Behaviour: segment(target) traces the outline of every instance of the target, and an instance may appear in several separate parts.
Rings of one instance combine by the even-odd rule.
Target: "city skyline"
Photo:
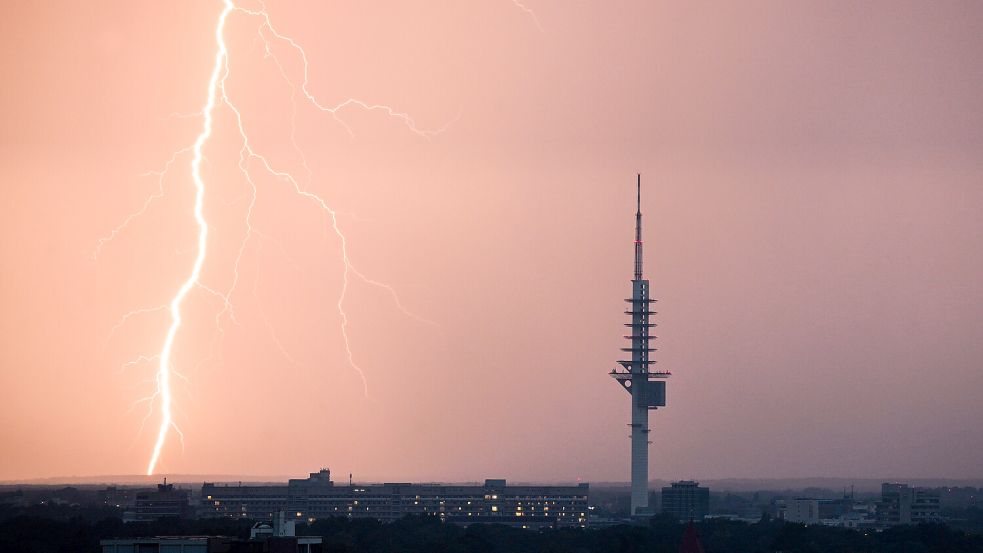
[[[624,393],[609,381],[623,342],[623,312],[631,266],[636,173],[642,173],[646,272],[658,304],[658,367],[672,370],[672,390],[653,424],[649,480],[833,476],[876,479],[983,478],[982,372],[983,277],[983,76],[977,68],[979,5],[950,2],[687,4],[635,2],[623,5],[501,2],[387,6],[268,3],[266,28],[257,3],[238,2],[227,20],[229,105],[216,104],[213,132],[200,153],[210,256],[186,301],[174,351],[174,417],[184,438],[169,430],[155,474],[301,475],[321,466],[379,481],[627,482],[629,445]],[[202,109],[216,63],[216,28],[223,2],[159,3],[116,2],[93,7],[16,3],[3,23],[0,68],[18,78],[0,94],[0,169],[6,209],[0,220],[0,387],[8,393],[0,406],[0,480],[143,473],[159,432],[160,402],[145,421],[155,362],[170,322],[164,307],[187,278],[197,252],[191,145],[204,129]],[[257,198],[249,235],[250,185],[237,166],[241,149],[234,103],[255,149],[296,178],[295,187],[252,158]],[[304,194],[315,194],[331,206],[346,245],[333,230],[331,215]],[[306,91],[338,110],[331,114],[304,99]],[[304,47],[303,57],[271,28]]]

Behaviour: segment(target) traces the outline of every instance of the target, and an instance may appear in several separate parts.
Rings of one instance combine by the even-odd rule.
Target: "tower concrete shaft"
[[[632,297],[625,300],[631,306],[624,312],[631,316],[631,322],[625,324],[632,332],[624,337],[630,341],[630,346],[621,350],[630,353],[630,359],[618,361],[625,371],[614,370],[611,374],[631,396],[631,515],[642,515],[648,513],[648,489],[649,411],[665,405],[667,372],[650,371],[649,367],[655,363],[649,355],[656,350],[650,346],[650,340],[655,339],[650,330],[657,325],[649,322],[650,316],[655,314],[650,305],[656,301],[650,298],[650,282],[643,277],[640,198],[640,174],[638,180],[638,207],[636,213],[634,278],[632,282]]]

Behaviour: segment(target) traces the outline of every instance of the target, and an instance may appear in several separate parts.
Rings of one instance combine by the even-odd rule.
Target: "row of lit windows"
[[[410,496],[405,494],[385,493],[371,493],[367,495],[379,498],[407,498],[431,500],[435,499],[454,500],[462,500],[491,499],[499,499],[499,494],[484,494],[483,496],[474,494],[417,494]],[[500,498],[511,500],[575,500],[586,499],[587,495],[533,495],[503,494]],[[341,493],[331,494],[305,494],[301,496],[310,499],[327,499],[350,498],[353,494]],[[256,497],[247,495],[237,496],[222,494],[228,497]],[[283,498],[287,496],[274,496]],[[359,498],[364,499],[365,495]]]
[[[440,501],[438,505],[420,505],[420,501],[414,501],[413,507],[409,505],[379,504],[357,500],[353,500],[350,505],[346,502],[305,502],[311,510],[322,510],[332,508],[335,512],[341,508],[351,511],[354,507],[367,510],[373,506],[376,510],[407,511],[421,511],[454,509],[456,507],[457,511],[463,511],[466,506],[470,512],[475,507],[481,509],[484,505],[473,505],[469,500],[466,505],[446,505],[444,501]],[[254,501],[252,502],[226,502],[224,510],[235,509],[258,511],[266,511],[286,504],[288,502],[266,501]],[[521,513],[524,509],[535,512],[537,505],[544,512],[550,512],[550,502],[532,504],[528,502],[524,507],[521,502],[511,504],[507,502],[504,507],[508,510],[514,510]],[[565,512],[568,506],[575,511],[576,504],[556,506],[556,502],[552,502],[553,509]],[[488,505],[491,512],[499,512],[502,505],[499,503]],[[212,504],[217,512],[223,505],[222,500],[214,500]]]
[[[353,499],[346,498],[329,499],[321,500],[308,500],[296,499],[292,501],[273,499],[258,500],[254,499],[245,500],[238,498],[215,499],[211,502],[216,506],[222,505],[222,501],[229,504],[276,505],[301,501],[313,505],[346,505],[350,503],[356,505],[363,503],[378,505],[408,505],[410,501],[392,501],[384,499],[370,498]],[[576,506],[578,501],[522,501],[489,499],[493,501],[514,505],[541,506],[545,507],[561,505]],[[454,506],[473,505],[476,501],[480,504],[485,503],[480,500],[471,501],[425,500],[413,500],[413,505],[449,505]],[[212,496],[207,496],[211,500]]]

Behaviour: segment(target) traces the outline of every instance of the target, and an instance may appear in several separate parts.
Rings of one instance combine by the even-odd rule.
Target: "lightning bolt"
[[[544,30],[535,12],[530,8],[526,6],[518,0],[513,0],[513,4],[521,10],[525,12],[530,15],[540,32],[543,32]]]
[[[158,191],[147,198],[140,209],[126,217],[122,222],[107,235],[99,239],[95,248],[92,253],[92,259],[96,260],[100,254],[104,246],[111,241],[124,230],[128,227],[131,222],[145,213],[155,201],[164,197],[164,181],[169,169],[177,160],[179,156],[186,153],[191,150],[191,147],[187,147],[180,150],[176,151],[160,170],[147,172],[139,176],[156,176]]]
[[[168,304],[130,311],[111,329],[109,338],[132,317],[149,313],[168,311],[170,322],[159,353],[151,356],[143,355],[122,365],[121,370],[140,364],[156,362],[155,389],[152,395],[137,400],[133,406],[147,402],[148,408],[140,429],[155,415],[155,405],[159,407],[160,420],[146,472],[150,476],[157,470],[168,435],[174,430],[184,448],[184,436],[174,419],[172,384],[175,377],[187,381],[174,367],[172,361],[174,346],[182,325],[182,308],[192,290],[198,289],[218,299],[222,303],[214,318],[219,331],[223,332],[221,321],[226,314],[231,322],[238,324],[232,301],[240,283],[240,262],[253,235],[271,239],[253,226],[252,215],[257,199],[257,186],[252,170],[257,167],[288,186],[293,193],[311,202],[326,214],[331,230],[338,240],[343,265],[341,289],[336,303],[347,362],[361,378],[364,395],[368,398],[368,381],[362,368],[356,363],[349,338],[349,321],[345,306],[351,279],[356,278],[388,292],[399,310],[407,316],[424,323],[437,325],[407,310],[392,286],[370,278],[355,268],[349,256],[349,243],[339,224],[338,215],[321,196],[307,190],[292,174],[275,166],[269,159],[253,147],[241,113],[225,86],[230,73],[229,52],[224,36],[229,17],[235,12],[259,19],[258,38],[263,41],[266,57],[271,58],[292,90],[291,141],[301,160],[309,184],[313,176],[303,152],[296,141],[295,134],[298,93],[309,105],[333,118],[353,137],[354,131],[341,116],[342,111],[350,108],[381,112],[399,121],[413,133],[426,138],[441,132],[455,122],[456,117],[437,130],[422,130],[409,115],[382,104],[374,104],[351,98],[331,106],[319,100],[309,91],[309,63],[306,53],[298,43],[275,28],[264,5],[259,1],[260,9],[245,9],[231,0],[222,0],[222,7],[214,31],[216,48],[204,108],[194,113],[175,113],[170,116],[181,118],[200,117],[203,125],[192,145],[175,151],[162,169],[144,174],[157,178],[157,190],[132,214],[98,242],[92,256],[97,258],[105,246],[129,226],[131,222],[148,211],[153,203],[164,196],[166,176],[183,155],[191,154],[190,168],[195,191],[194,216],[197,227],[196,253],[191,269]],[[232,269],[231,284],[222,292],[201,282],[201,273],[207,257],[209,226],[203,211],[207,185],[202,175],[202,165],[206,161],[203,150],[212,135],[215,112],[220,106],[229,109],[234,116],[241,145],[237,167],[247,183],[249,200],[245,215],[246,231],[238,247]],[[275,53],[274,43],[282,43],[298,54],[303,63],[302,81],[298,85],[292,81]],[[273,340],[284,357],[297,364],[278,340],[275,330],[260,308],[261,314]]]
[[[227,49],[224,39],[224,29],[228,16],[235,7],[230,0],[225,0],[223,9],[219,17],[215,33],[216,42],[218,46],[209,83],[207,100],[203,111],[203,129],[194,142],[191,166],[195,192],[194,216],[198,226],[197,251],[190,275],[182,284],[169,305],[171,320],[159,358],[156,380],[161,409],[161,420],[157,436],[147,470],[147,475],[153,475],[169,430],[173,428],[183,438],[183,434],[174,422],[172,415],[171,374],[171,359],[175,337],[182,323],[181,306],[186,296],[198,281],[206,256],[207,248],[208,224],[203,215],[203,206],[205,191],[205,184],[201,176],[202,150],[205,143],[212,134],[213,120],[213,111],[215,107],[219,79],[227,59]]]

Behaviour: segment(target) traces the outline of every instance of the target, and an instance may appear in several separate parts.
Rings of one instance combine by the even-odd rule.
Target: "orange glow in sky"
[[[632,264],[635,173],[642,173],[646,275],[658,300],[658,369],[672,370],[667,406],[652,416],[651,477],[983,477],[983,433],[982,372],[983,278],[983,83],[979,4],[958,2],[782,2],[720,3],[511,1],[396,3],[257,2],[215,0],[84,4],[12,2],[1,22],[0,171],[5,210],[0,220],[0,422],[0,480],[53,476],[144,473],[303,475],[324,465],[364,480],[626,480],[628,403],[607,375],[618,359]]]

